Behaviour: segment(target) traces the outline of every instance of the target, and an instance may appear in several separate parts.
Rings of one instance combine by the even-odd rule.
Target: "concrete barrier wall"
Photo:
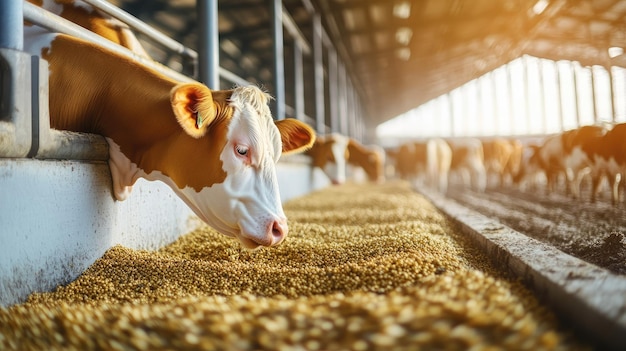
[[[180,236],[202,224],[182,201],[163,183],[138,180],[129,199],[125,201],[115,201],[112,194],[110,173],[107,162],[98,161],[92,162],[25,159],[0,159],[0,305],[7,306],[24,300],[32,291],[47,291],[59,285],[72,281],[113,245],[119,244],[136,249],[156,249],[173,241]],[[307,158],[296,155],[278,163],[278,177],[282,200],[285,201],[328,185],[328,179],[318,170],[312,171]]]

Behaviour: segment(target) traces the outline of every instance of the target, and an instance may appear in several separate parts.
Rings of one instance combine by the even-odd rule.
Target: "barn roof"
[[[327,37],[333,44],[365,106],[366,125],[372,127],[454,89],[473,79],[526,54],[545,59],[579,61],[583,66],[594,65],[626,67],[626,54],[610,58],[608,50],[612,47],[626,48],[626,1],[619,0],[313,0],[284,0],[282,4],[304,38],[312,38],[311,11],[320,14]],[[262,82],[271,89],[272,49],[268,0],[219,0],[220,64],[247,79]],[[196,47],[195,0],[165,1],[119,0],[123,8],[191,47]],[[289,36],[285,34],[285,45],[289,45]]]

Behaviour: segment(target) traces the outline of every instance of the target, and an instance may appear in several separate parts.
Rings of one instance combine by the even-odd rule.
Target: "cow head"
[[[287,234],[288,229],[280,198],[276,173],[276,165],[282,153],[300,152],[311,146],[315,138],[312,129],[305,124],[293,119],[274,121],[268,106],[269,96],[256,87],[241,87],[234,89],[229,97],[209,90],[199,84],[185,84],[174,88],[172,92],[172,105],[178,121],[187,134],[197,139],[206,139],[220,152],[213,154],[216,159],[208,161],[220,164],[217,179],[214,173],[205,180],[210,183],[185,188],[180,191],[182,197],[201,218],[224,234],[236,237],[247,247],[270,246],[280,243]],[[199,149],[195,152],[201,153],[211,151]],[[189,178],[190,184],[195,180]]]
[[[171,105],[178,124],[177,130],[158,145],[158,152],[144,154],[143,159],[158,158],[152,171],[145,171],[144,177],[150,180],[161,180],[168,184],[187,205],[204,221],[225,235],[235,237],[247,248],[278,245],[286,236],[288,229],[280,198],[276,172],[276,164],[282,154],[300,152],[311,146],[315,138],[313,130],[302,122],[292,119],[273,121],[268,104],[269,96],[256,87],[241,87],[226,91],[212,91],[202,84],[192,83],[175,86],[171,92]]]

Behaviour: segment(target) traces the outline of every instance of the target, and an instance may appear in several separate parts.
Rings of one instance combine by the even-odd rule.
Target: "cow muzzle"
[[[263,235],[248,235],[242,230],[242,234],[239,238],[244,246],[249,249],[256,249],[262,247],[270,247],[279,245],[284,240],[288,233],[288,227],[286,218],[277,218],[269,221],[265,226],[265,230]]]

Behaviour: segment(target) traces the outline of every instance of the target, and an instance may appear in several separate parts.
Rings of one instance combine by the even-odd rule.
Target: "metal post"
[[[547,134],[547,117],[545,109],[546,108],[545,99],[545,82],[543,78],[543,60],[539,58],[536,62],[537,64],[537,68],[539,88],[540,103],[540,107],[542,122],[542,132]]]
[[[218,0],[197,0],[199,41],[198,46],[198,74],[199,80],[205,84],[211,89],[216,90],[220,90],[219,69],[219,41],[218,18]]]
[[[302,47],[298,41],[294,41],[293,46],[293,58],[294,90],[294,100],[295,118],[299,119],[304,121],[305,112],[304,89],[304,81],[303,58]]]
[[[556,90],[558,99],[557,101],[557,105],[559,110],[560,120],[560,126],[559,130],[562,131],[564,130],[565,122],[565,117],[563,111],[563,103],[562,99],[561,86],[560,71],[559,67],[558,62],[554,61],[554,66],[556,77]]]
[[[274,119],[281,120],[285,118],[285,86],[284,63],[283,23],[282,0],[270,0],[271,28],[273,39],[273,48],[274,58],[273,65],[274,91],[275,100],[273,101]]]
[[[574,93],[575,110],[576,118],[576,123],[577,123],[576,127],[580,127],[582,123],[581,122],[581,118],[580,114],[578,90],[577,76],[577,72],[576,67],[573,62],[570,61],[570,65],[572,74],[572,78]]]
[[[493,110],[494,128],[497,135],[501,134],[499,118],[498,107],[497,84],[495,71],[490,71],[489,77],[491,81],[492,91],[492,100],[493,104],[492,108]]]
[[[336,51],[329,48],[328,53],[328,73],[329,87],[328,85],[329,92],[330,122],[331,131],[340,133],[338,113],[339,98],[338,93],[338,68],[337,55]]]
[[[313,32],[312,36],[313,48],[313,54],[314,86],[315,93],[314,97],[315,103],[315,111],[316,129],[318,133],[326,133],[325,119],[324,88],[323,55],[321,15],[315,14],[312,19]]]
[[[515,116],[513,102],[514,102],[513,85],[513,80],[511,72],[511,63],[507,63],[505,70],[506,69],[505,75],[507,80],[508,104],[507,103],[508,108],[508,112],[510,120],[511,129],[510,133],[514,135],[516,130],[515,125],[516,120]]]
[[[611,123],[615,123],[617,119],[615,107],[615,98],[613,80],[612,66],[608,66],[606,69],[608,74],[609,82],[609,89],[611,112]]]
[[[338,95],[339,99],[338,112],[338,120],[341,134],[348,135],[347,118],[348,111],[347,104],[347,77],[344,63],[339,62],[338,67]]]
[[[531,127],[531,123],[530,121],[531,117],[530,108],[530,89],[528,69],[528,59],[526,55],[522,56],[523,72],[523,79],[525,86],[525,105],[526,121],[527,133],[530,134]]]
[[[594,114],[594,122],[598,122],[599,121],[599,117],[598,108],[596,101],[595,76],[593,66],[590,66],[589,69],[590,69],[592,94],[592,103]]]
[[[4,48],[22,51],[23,49],[23,4],[22,0],[4,0],[0,2],[0,48]]]
[[[450,112],[449,117],[450,115],[450,128],[449,135],[453,137],[455,136],[455,128],[454,130],[455,122],[454,103],[453,101],[452,92],[448,92],[446,95],[448,100]]]

